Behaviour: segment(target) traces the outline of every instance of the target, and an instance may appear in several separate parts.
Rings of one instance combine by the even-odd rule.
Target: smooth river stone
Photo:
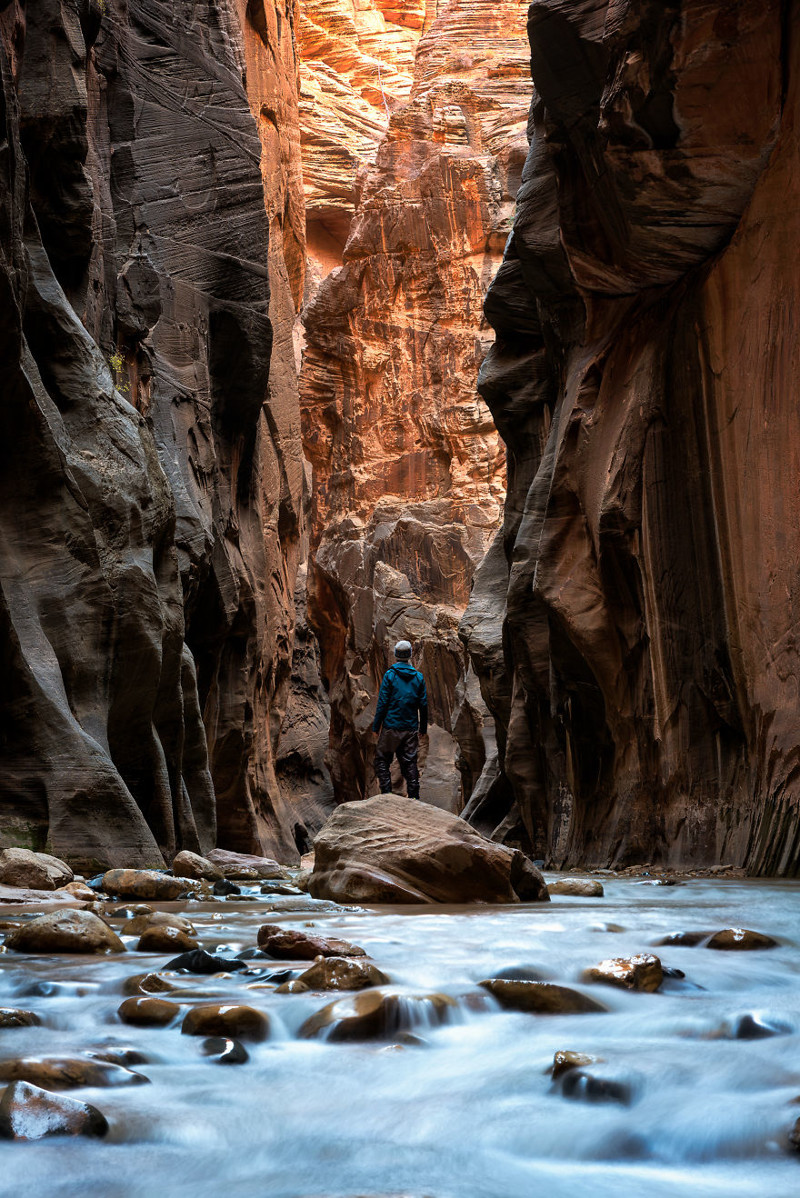
[[[210,1037],[218,1036],[228,1039],[241,1039],[259,1041],[267,1039],[270,1029],[269,1019],[266,1014],[250,1006],[234,1004],[210,1004],[193,1008],[186,1014],[181,1028],[182,1034]]]
[[[108,1132],[108,1123],[100,1111],[93,1106],[62,1095],[55,1096],[48,1091],[22,1081],[18,1081],[8,1086],[0,1102],[0,1136],[7,1139],[22,1140],[38,1140],[46,1137],[62,1135],[102,1137]]]
[[[479,984],[489,991],[501,1005],[507,1009],[540,1014],[574,1014],[604,1012],[608,1009],[586,995],[566,987],[545,982],[486,979]]]
[[[605,984],[636,991],[653,992],[658,990],[663,980],[663,971],[660,959],[656,956],[648,954],[641,954],[628,958],[607,959],[584,971],[582,978],[583,982]]]
[[[23,925],[6,939],[6,947],[18,952],[47,954],[52,953],[80,953],[93,954],[126,951],[123,943],[112,929],[96,915],[88,911],[64,910],[39,916]]]

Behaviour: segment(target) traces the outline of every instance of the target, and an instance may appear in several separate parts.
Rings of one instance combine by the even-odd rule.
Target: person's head
[[[410,642],[406,640],[402,640],[396,643],[394,651],[396,660],[408,662],[411,660],[412,650],[412,646]]]

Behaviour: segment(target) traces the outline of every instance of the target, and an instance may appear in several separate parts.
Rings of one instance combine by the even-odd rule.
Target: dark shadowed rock
[[[562,1077],[560,1083],[561,1092],[566,1098],[595,1103],[613,1103],[625,1106],[631,1106],[638,1095],[640,1084],[638,1079],[621,1070],[577,1068],[567,1071]]]
[[[243,970],[247,968],[245,961],[234,958],[229,959],[220,957],[198,948],[181,954],[160,968],[167,970],[184,970],[191,973],[206,975],[210,975],[221,972],[231,972]]]
[[[36,917],[11,934],[6,941],[6,947],[18,952],[33,953],[90,953],[125,952],[125,946],[113,930],[96,915],[90,912],[69,910],[56,912]]]
[[[33,1012],[21,1009],[5,1007],[0,1007],[0,1028],[5,1029],[17,1027],[26,1027],[39,1025],[41,1022],[40,1018]]]
[[[223,1065],[237,1065],[246,1063],[249,1059],[249,1055],[245,1047],[238,1040],[216,1036],[212,1036],[204,1041],[201,1047],[202,1055],[214,1057],[216,1063]]]
[[[83,1103],[65,1096],[55,1096],[42,1089],[19,1080],[8,1086],[0,1103],[0,1136],[7,1139],[24,1140],[37,1140],[51,1136],[68,1135],[83,1135],[91,1137],[102,1137],[108,1132],[108,1124],[101,1112],[89,1104]]]
[[[548,898],[545,882],[535,867],[518,852],[488,840],[458,817],[416,801],[392,795],[380,795],[361,802],[341,804],[315,838],[315,865],[308,887],[314,897],[345,901],[405,903],[430,902],[518,902],[511,876],[516,878],[527,900]]]

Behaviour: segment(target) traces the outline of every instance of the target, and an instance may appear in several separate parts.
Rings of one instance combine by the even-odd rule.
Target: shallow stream
[[[56,1139],[35,1143],[0,1143],[0,1196],[102,1198],[342,1198],[407,1195],[417,1198],[571,1198],[578,1195],[794,1196],[800,1193],[800,1158],[787,1153],[786,1136],[800,1110],[800,885],[694,880],[674,887],[610,878],[604,899],[560,897],[543,906],[330,910],[290,898],[157,905],[191,917],[204,948],[232,953],[254,946],[259,925],[271,921],[341,937],[363,946],[399,991],[410,996],[442,992],[459,999],[446,1025],[429,1027],[427,1003],[409,1004],[417,1042],[342,1044],[297,1039],[303,1020],[342,994],[279,994],[265,978],[283,963],[250,962],[262,975],[173,976],[182,992],[163,995],[172,1001],[241,1001],[267,1011],[273,1027],[269,1041],[247,1045],[248,1063],[223,1068],[176,1025],[164,1029],[128,1027],[115,1018],[126,977],[164,966],[166,957],[134,953],[104,958],[0,956],[0,1004],[35,1010],[44,1026],[0,1031],[0,1058],[37,1055],[75,1056],[115,1046],[134,1047],[147,1059],[135,1067],[151,1084],[69,1091],[101,1109],[112,1127],[106,1140]],[[608,1006],[607,1014],[545,1016],[503,1011],[476,983],[514,965],[531,967],[555,982],[580,988]],[[578,983],[582,970],[604,959],[649,950],[686,975],[652,995]],[[555,1052],[566,1048],[604,1059],[589,1071],[623,1085],[629,1104],[567,1097],[549,1076]],[[757,952],[717,952],[701,947],[649,947],[673,931],[750,927],[779,939],[780,947]],[[736,1039],[742,1015],[755,1018],[744,1026],[762,1038]]]

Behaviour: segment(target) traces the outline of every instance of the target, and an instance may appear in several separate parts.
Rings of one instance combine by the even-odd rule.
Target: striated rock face
[[[779,4],[580,2],[539,1],[530,8],[529,28],[535,93],[530,116],[531,143],[510,244],[485,306],[498,338],[482,370],[480,389],[509,449],[509,489],[502,535],[479,572],[463,631],[486,700],[497,720],[502,770],[494,793],[496,819],[514,802],[537,853],[559,864],[643,859],[702,864],[724,860],[769,873],[798,871],[797,613],[800,512],[795,388],[800,356],[793,316],[800,301],[800,280],[791,251],[798,238],[800,37],[797,6]]]
[[[3,153],[0,157],[0,447],[0,613],[2,641],[0,842],[44,846],[90,869],[97,864],[156,865],[180,847],[203,852],[215,841],[219,797],[219,842],[234,849],[295,846],[275,813],[274,752],[290,668],[293,584],[302,533],[302,466],[291,347],[293,311],[302,291],[302,201],[298,160],[294,54],[290,36],[271,36],[279,16],[259,1],[212,0],[200,8],[188,0],[39,0],[25,9],[15,0],[0,12]]]
[[[369,732],[377,687],[396,640],[407,636],[417,647],[414,661],[425,672],[432,715],[429,755],[421,758],[424,799],[458,812],[491,753],[491,729],[483,729],[483,705],[457,634],[474,572],[494,534],[505,490],[505,459],[487,407],[475,394],[476,373],[486,346],[481,339],[482,301],[508,232],[525,154],[524,121],[530,95],[522,3],[480,1],[443,7],[417,45],[413,86],[406,102],[393,111],[385,137],[363,182],[342,265],[326,277],[304,310],[306,346],[301,377],[305,449],[314,471],[313,537],[316,550],[309,574],[309,613],[322,645],[322,672],[331,700],[330,766],[336,798],[345,801],[372,793],[372,739]]]

